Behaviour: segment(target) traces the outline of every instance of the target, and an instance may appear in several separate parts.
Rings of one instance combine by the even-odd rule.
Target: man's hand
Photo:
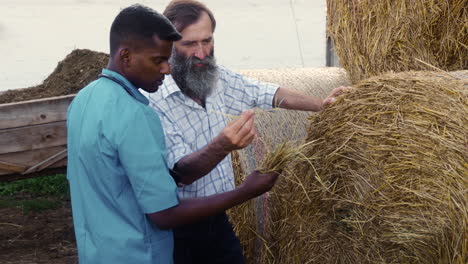
[[[262,174],[258,171],[254,171],[249,175],[239,187],[244,189],[247,193],[253,197],[260,195],[270,190],[274,185],[280,173],[274,172]]]
[[[186,185],[190,184],[207,174],[213,169],[228,155],[234,150],[243,148],[252,142],[256,135],[256,132],[254,124],[254,116],[253,109],[245,112],[238,118],[228,124],[218,136],[211,142],[201,149],[182,158],[176,163],[173,169],[173,173],[180,175],[178,183],[181,183]]]
[[[240,117],[233,121],[227,124],[227,125],[219,135],[215,138],[215,142],[226,152],[229,153],[234,150],[241,149],[249,145],[256,136],[256,132],[254,122],[254,114],[253,110],[249,110],[243,113]]]
[[[274,185],[279,175],[278,173],[273,173],[261,174],[256,171],[249,175],[243,183],[237,189],[226,192],[205,197],[201,197],[189,199],[181,199],[179,205],[161,211],[148,214],[154,224],[163,229],[170,229],[189,223],[193,223],[210,215],[213,215],[219,213],[264,193],[270,190]]]
[[[335,102],[337,97],[346,92],[352,89],[352,87],[344,86],[340,86],[340,87],[333,89],[329,96],[323,100],[323,108]]]

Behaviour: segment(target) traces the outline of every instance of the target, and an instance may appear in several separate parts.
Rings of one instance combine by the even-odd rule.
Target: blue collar
[[[100,77],[104,77],[109,79],[113,81],[119,85],[128,92],[128,94],[140,102],[148,106],[149,102],[149,101],[144,95],[140,93],[136,87],[124,77],[118,73],[107,69],[103,69],[101,74]]]

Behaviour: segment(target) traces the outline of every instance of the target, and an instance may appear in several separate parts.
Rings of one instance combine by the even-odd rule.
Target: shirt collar
[[[170,96],[173,94],[178,94],[179,99],[187,105],[192,107],[194,108],[198,108],[203,109],[203,107],[198,104],[187,96],[183,94],[173,78],[172,79],[172,75],[170,75],[165,78],[164,83],[158,92],[160,92],[163,99],[165,100]],[[220,88],[220,79],[218,79],[215,91],[211,95],[207,97],[206,102],[206,103],[214,101],[215,99],[216,94],[220,93],[219,86]]]
[[[160,88],[161,96],[165,99],[172,94],[177,93],[183,94],[182,93],[180,89],[172,77],[172,75],[167,75],[169,76],[166,76],[164,83]]]
[[[140,102],[148,106],[149,102],[149,101],[143,94],[139,92],[137,87],[136,87],[122,75],[116,72],[107,69],[103,69],[101,74],[105,74],[114,78],[118,80],[124,84],[129,88],[128,90],[123,87],[121,88],[126,90],[131,96]],[[120,87],[121,85],[117,83]]]

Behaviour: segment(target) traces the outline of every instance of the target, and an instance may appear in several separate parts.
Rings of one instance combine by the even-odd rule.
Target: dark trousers
[[[245,264],[242,251],[239,240],[236,236],[226,213],[222,213],[208,218],[199,222],[174,229],[175,246],[174,249],[174,260],[175,264],[196,264],[200,263],[207,264]]]

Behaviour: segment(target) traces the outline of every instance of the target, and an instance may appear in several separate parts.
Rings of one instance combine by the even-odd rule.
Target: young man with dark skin
[[[170,168],[180,175],[178,195],[184,198],[202,197],[227,192],[235,188],[233,172],[230,155],[232,151],[246,147],[256,135],[253,112],[249,110],[255,107],[266,109],[274,107],[311,111],[320,111],[347,88],[341,87],[336,89],[324,100],[306,95],[277,85],[252,80],[216,64],[214,53],[214,31],[217,23],[212,13],[204,4],[191,0],[172,0],[166,8],[163,14],[172,22],[182,35],[182,39],[175,42],[172,56],[170,61],[172,72],[158,92],[147,96],[151,106],[159,113],[165,132],[168,151],[168,163]],[[225,213],[205,219],[195,224],[175,229],[175,263],[243,263],[242,250]],[[246,121],[243,132],[248,134],[248,140],[242,141],[236,140],[236,133],[228,123],[227,118],[219,113],[242,116]]]
[[[180,34],[164,16],[145,6],[134,5],[122,10],[114,20],[110,34],[110,61],[98,79],[81,90],[70,105],[67,115],[68,149],[68,168],[67,175],[70,187],[75,232],[80,263],[140,263],[173,263],[173,235],[170,229],[202,219],[244,202],[271,189],[278,175],[252,173],[239,188],[214,196],[179,200],[175,183],[167,168],[164,135],[158,116],[148,105],[148,100],[139,92],[138,87],[149,93],[155,93],[170,70],[168,60],[171,55],[173,43],[181,38]],[[247,118],[243,116],[231,124],[240,141],[245,141],[244,125]]]

